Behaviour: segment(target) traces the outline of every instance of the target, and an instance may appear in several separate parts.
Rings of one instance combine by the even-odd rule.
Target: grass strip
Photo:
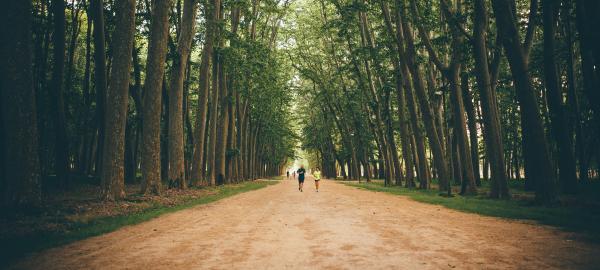
[[[343,183],[356,188],[378,192],[383,192],[405,196],[419,202],[443,206],[452,209],[464,212],[473,213],[488,216],[520,220],[531,220],[546,225],[554,226],[567,231],[582,233],[586,239],[595,242],[600,242],[600,210],[595,208],[589,207],[561,206],[549,207],[534,205],[530,201],[516,200],[499,200],[487,198],[483,195],[475,196],[461,196],[447,197],[439,196],[438,191],[432,190],[420,190],[394,186],[389,187],[385,187],[380,183]]]
[[[274,181],[254,181],[233,185],[229,185],[207,188],[212,194],[198,198],[192,199],[181,204],[173,206],[155,205],[138,212],[124,215],[105,217],[94,219],[88,222],[74,224],[73,229],[67,232],[49,234],[37,235],[25,238],[2,239],[2,252],[0,256],[0,267],[18,259],[29,253],[63,245],[76,241],[95,236],[111,232],[125,226],[138,224],[155,218],[165,214],[171,213],[196,206],[209,203],[238,194],[266,187],[278,183]]]

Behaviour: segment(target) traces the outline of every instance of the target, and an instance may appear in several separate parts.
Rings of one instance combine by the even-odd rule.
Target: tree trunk
[[[576,143],[575,141],[576,154],[579,162],[579,177],[580,183],[587,183],[589,179],[587,177],[588,173],[588,164],[586,155],[586,151],[590,151],[585,147],[586,141],[585,134],[581,122],[581,113],[578,96],[577,95],[577,88],[575,70],[575,57],[573,35],[573,31],[571,23],[571,9],[570,5],[565,5],[565,9],[561,13],[564,17],[563,22],[566,34],[566,41],[568,54],[567,59],[567,98],[570,112],[572,117],[570,122],[574,126]]]
[[[80,162],[78,169],[80,173],[86,176],[89,174],[90,154],[92,147],[91,139],[92,137],[90,124],[91,104],[90,86],[91,70],[91,52],[92,20],[87,18],[86,41],[84,75],[82,80],[83,96],[83,101],[84,107],[80,122],[83,132],[81,139],[82,150],[79,158]],[[87,6],[87,16],[91,18],[91,7]]]
[[[75,53],[77,49],[77,41],[80,31],[80,9],[76,7],[79,4],[72,0],[71,19],[71,30],[70,34],[69,45],[67,49],[67,58],[65,78],[65,84],[64,91],[67,93],[71,93],[76,92],[72,89],[74,80],[73,74],[75,67]],[[77,171],[78,167],[79,158],[75,158],[74,167]],[[79,118],[80,117],[84,114],[80,114]],[[66,110],[68,113],[68,106]],[[77,157],[77,155],[74,156]]]
[[[199,185],[204,178],[204,173],[205,167],[201,165],[206,161],[203,160],[204,154],[204,150],[206,142],[204,134],[208,124],[207,120],[210,74],[210,64],[213,53],[213,49],[214,35],[216,30],[215,25],[215,20],[217,9],[213,8],[220,4],[218,0],[214,0],[206,6],[206,14],[207,26],[205,43],[203,49],[199,73],[199,91],[198,108],[195,126],[196,134],[195,132],[196,138],[194,141],[194,145],[191,180],[195,185]]]
[[[114,36],[112,39],[113,63],[110,76],[111,82],[107,92],[107,99],[105,121],[106,132],[110,132],[110,136],[105,136],[103,147],[103,157],[101,177],[102,189],[102,198],[108,200],[118,200],[125,197],[124,182],[124,162],[125,128],[127,115],[128,93],[130,75],[131,59],[131,55],[133,44],[135,16],[135,0],[115,0],[116,18]]]
[[[185,74],[183,96],[183,112],[185,135],[184,142],[185,140],[184,152],[186,183],[186,185],[191,186],[192,183],[190,182],[192,154],[194,154],[188,149],[193,149],[194,141],[194,137],[191,116],[190,92],[191,84],[191,70],[192,64],[191,57],[188,57],[188,64],[186,68]]]
[[[468,119],[467,124],[469,132],[470,147],[471,153],[471,158],[475,180],[477,187],[481,186],[479,155],[478,135],[477,124],[477,120],[470,87],[469,86],[468,77],[468,73],[463,73],[461,77],[461,85],[465,109]]]
[[[187,63],[191,48],[191,43],[194,35],[196,11],[195,5],[193,0],[187,0],[184,4],[184,13],[182,23],[182,27],[178,42],[178,46],[169,81],[169,127],[169,134],[168,138],[169,144],[169,168],[168,177],[170,185],[174,185],[181,189],[187,188],[187,184],[185,174],[184,147],[185,149],[184,138],[183,115],[183,82]]]
[[[141,162],[142,172],[141,192],[145,194],[150,194],[159,195],[161,192],[161,178],[160,141],[161,119],[163,79],[165,71],[165,63],[167,51],[167,45],[169,30],[169,23],[168,18],[171,7],[172,1],[168,0],[159,1],[155,0],[152,7],[152,16],[150,28],[150,34],[146,67],[145,90],[143,101],[143,115],[142,158]]]
[[[135,127],[135,119],[132,117],[127,117],[127,121],[125,131],[125,140],[124,173],[124,177],[125,183],[135,183],[136,166],[136,162],[134,159],[135,143],[135,139],[136,135],[134,125]],[[129,108],[133,107],[130,103]]]
[[[405,95],[404,91],[412,91],[409,89],[404,89],[402,80],[402,72],[400,69],[400,64],[397,64],[395,60],[395,64],[396,86],[397,92],[396,94],[398,106],[398,117],[400,124],[400,129],[399,127],[401,141],[402,157],[403,157],[406,169],[406,179],[405,186],[411,188],[415,186],[414,179],[413,154],[412,156],[409,124],[409,120],[407,119],[406,102]]]
[[[576,162],[573,151],[572,137],[569,133],[569,125],[564,108],[562,91],[560,85],[555,60],[555,47],[554,43],[555,35],[555,25],[557,21],[554,14],[559,9],[555,0],[544,0],[542,3],[543,19],[544,47],[544,78],[547,94],[548,106],[551,120],[552,134],[556,142],[558,154],[559,179],[563,192],[573,194],[577,189]]]
[[[92,18],[94,25],[93,29],[94,41],[94,76],[96,95],[96,113],[97,137],[98,139],[96,145],[96,173],[99,175],[100,168],[102,168],[102,154],[105,130],[105,121],[104,119],[106,103],[107,84],[106,55],[104,29],[104,20],[102,0],[91,0]]]
[[[129,95],[133,99],[134,103],[129,105],[125,136],[126,143],[125,144],[125,183],[137,183],[138,153],[138,140],[141,135],[143,122],[141,98],[142,94],[141,71],[139,55],[139,50],[134,39],[132,54],[133,73],[134,79],[133,86],[130,87]],[[135,116],[131,115],[135,112]]]
[[[235,134],[235,112],[234,114],[235,106],[233,100],[232,92],[233,86],[229,91],[229,95],[227,105],[228,123],[227,138],[225,150],[225,163],[226,169],[225,178],[227,183],[235,183],[236,181],[233,171],[235,160],[230,152],[230,150],[235,148],[235,144],[234,140]],[[232,82],[232,78],[230,76],[229,82]],[[227,85],[232,85],[231,83]]]
[[[394,40],[396,42],[394,47],[390,42],[390,50],[397,52],[392,58],[394,70],[396,86],[396,93],[398,109],[398,116],[400,127],[399,129],[401,141],[402,157],[403,157],[406,169],[406,179],[405,186],[410,188],[414,186],[413,156],[410,149],[409,128],[406,112],[406,102],[403,87],[403,77],[399,61],[402,57],[402,48],[403,44],[400,43],[399,37],[394,29],[388,6],[384,1],[381,1],[381,7],[388,33]]]
[[[67,50],[67,60],[65,82],[65,88],[67,93],[74,93],[73,88],[73,84],[75,81],[73,74],[75,67],[75,54],[78,42],[77,41],[80,31],[81,26],[80,21],[79,22],[81,10],[74,1],[72,1],[71,16],[71,29],[69,43]],[[78,174],[80,170],[82,161],[81,156],[83,148],[84,129],[80,125],[77,134],[73,134],[76,139],[75,143],[70,144],[75,146],[76,151],[74,151],[72,165],[67,167],[72,167]],[[75,125],[79,125],[82,123],[82,119],[85,115],[85,111],[80,111],[73,121]],[[85,3],[80,3],[83,7]],[[67,107],[66,111],[69,111]]]
[[[38,148],[38,130],[36,114],[36,101],[32,78],[33,73],[31,56],[32,52],[32,1],[9,1],[4,3],[0,13],[0,37],[11,37],[0,42],[0,87],[2,138],[0,142],[2,168],[0,178],[2,202],[5,206],[24,205],[38,205],[41,200],[41,183],[40,164]]]
[[[220,94],[219,107],[220,115],[218,124],[217,144],[215,156],[216,168],[216,176],[218,184],[226,184],[226,157],[229,123],[229,115],[228,104],[230,101],[228,90],[227,79],[224,68],[224,62],[222,59],[223,55],[219,54],[217,62],[219,67],[219,86]]]
[[[65,57],[65,5],[64,0],[52,1],[54,25],[53,44],[53,60],[52,83],[52,90],[55,137],[55,171],[59,182],[62,187],[67,187],[68,183],[68,145],[66,129],[66,122],[65,107],[63,93],[64,67]]]
[[[440,191],[449,191],[448,186],[450,177],[447,160],[443,151],[442,147],[434,121],[433,113],[430,106],[427,94],[425,90],[423,79],[417,63],[415,62],[416,52],[414,46],[413,36],[412,31],[406,20],[405,16],[402,16],[403,21],[402,23],[404,35],[402,40],[406,39],[406,44],[407,50],[404,57],[412,76],[413,82],[413,86],[417,95],[417,99],[419,103],[429,142],[430,147],[433,154],[434,163],[437,169],[439,177],[439,187]]]
[[[453,181],[455,185],[459,185],[464,182],[464,172],[461,165],[463,162],[461,154],[460,156],[460,151],[457,138],[458,134],[453,127],[453,131],[449,136],[448,145],[447,145],[450,169],[453,173]],[[454,119],[453,120],[454,123]]]
[[[425,139],[421,129],[419,116],[417,106],[413,92],[414,88],[410,87],[409,72],[405,62],[401,61],[402,69],[403,79],[404,88],[407,100],[408,108],[410,115],[410,129],[414,137],[414,147],[416,151],[414,153],[415,158],[414,160],[417,170],[417,176],[419,180],[419,189],[428,189],[430,182],[429,168],[426,157]]]
[[[168,151],[169,145],[168,140],[169,116],[169,98],[166,80],[166,76],[163,76],[163,80],[161,92],[162,94],[162,100],[161,109],[162,113],[161,115],[163,124],[161,126],[161,152],[160,156],[161,158],[161,181],[166,182],[168,178]],[[167,187],[171,189],[171,186]]]
[[[487,179],[487,163],[491,168],[491,180],[490,197],[495,198],[509,198],[507,179],[505,172],[505,162],[502,155],[504,151],[503,143],[501,137],[499,118],[496,105],[496,98],[491,86],[490,72],[488,66],[488,61],[486,43],[486,35],[487,15],[485,5],[485,0],[475,0],[474,7],[474,28],[473,49],[475,64],[475,74],[479,91],[482,111],[484,140],[485,141],[486,159],[484,171],[484,179]]]
[[[209,127],[210,138],[207,158],[209,163],[209,182],[211,186],[216,186],[216,162],[217,134],[218,109],[219,99],[219,91],[218,87],[219,83],[219,63],[217,59],[218,52],[214,52],[211,56],[213,61],[212,72],[212,92],[210,114],[211,117]],[[220,20],[221,8],[221,4],[220,0],[215,0],[213,5],[214,11],[214,21],[216,22]],[[221,37],[220,29],[215,26],[214,41],[215,43],[219,44]]]
[[[235,70],[227,78],[229,79],[222,83],[227,87],[228,95],[225,100],[227,104],[227,109],[226,107],[228,118],[225,120],[228,121],[227,126],[227,136],[224,154],[225,166],[225,179],[227,183],[233,183],[237,182],[236,176],[234,174],[234,168],[236,163],[236,159],[230,151],[236,147],[235,143],[236,129],[235,123],[237,114],[235,112],[235,108],[240,106],[234,102],[234,98],[238,97],[235,84],[235,76],[234,78]],[[231,11],[231,24],[233,39],[237,38],[237,31],[239,24],[239,9],[234,7]]]
[[[212,92],[210,114],[209,132],[210,142],[209,146],[208,151],[207,161],[209,162],[209,183],[212,187],[216,185],[216,158],[217,140],[217,136],[218,106],[219,97],[218,84],[218,72],[219,72],[217,59],[216,55],[213,55],[212,80]]]
[[[536,188],[536,200],[543,203],[549,203],[556,200],[555,176],[546,138],[544,133],[544,129],[537,101],[537,97],[532,86],[528,68],[528,61],[521,45],[515,18],[509,2],[497,0],[492,0],[495,17],[497,18],[497,24],[502,34],[503,44],[508,60],[514,81],[518,99],[521,110],[521,124],[523,135],[523,147],[526,165],[526,170],[529,169],[527,176],[533,178]]]
[[[451,93],[450,94],[453,112],[453,118],[454,130],[456,137],[459,154],[461,162],[462,179],[461,180],[461,195],[473,195],[477,193],[476,184],[473,169],[471,154],[468,142],[466,128],[465,113],[461,88],[459,85],[459,73],[458,75],[459,68],[456,67],[451,69],[449,76],[450,80]]]

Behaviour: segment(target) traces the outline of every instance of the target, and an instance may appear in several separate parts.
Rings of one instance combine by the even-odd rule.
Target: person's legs
[[[315,180],[316,191],[318,192],[319,188],[319,186],[320,180]]]

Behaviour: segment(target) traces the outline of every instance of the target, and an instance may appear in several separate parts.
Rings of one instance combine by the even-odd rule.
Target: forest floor
[[[68,191],[55,191],[52,196],[44,199],[44,203],[38,207],[25,209],[0,209],[0,264],[0,268],[32,251],[38,251],[109,232],[116,230],[124,226],[141,223],[164,214],[207,203],[240,193],[261,188],[278,182],[274,181],[254,181],[213,187],[194,187],[183,190],[165,188],[160,196],[144,195],[139,193],[140,184],[126,184],[127,197],[121,201],[109,202],[99,199],[100,188],[98,184],[84,183],[73,185]]]
[[[531,222],[516,221],[455,211],[441,206],[417,202],[407,197],[363,190],[326,180],[322,181],[321,193],[314,192],[313,182],[309,177],[303,192],[299,192],[295,181],[291,180],[210,203],[168,214],[137,225],[124,227],[116,231],[30,255],[11,267],[15,269],[289,269],[492,269],[592,269],[600,266],[599,245],[582,239],[578,234]]]

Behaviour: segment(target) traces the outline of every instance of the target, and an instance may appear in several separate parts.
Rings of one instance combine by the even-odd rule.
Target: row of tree
[[[289,74],[288,61],[275,49],[281,22],[289,5],[278,1],[164,0],[143,1],[127,0],[34,0],[7,2],[2,9],[1,82],[1,143],[0,190],[4,205],[34,205],[40,203],[44,192],[49,195],[52,188],[68,189],[82,181],[82,176],[100,180],[102,199],[117,200],[125,197],[124,181],[137,182],[137,176],[141,174],[141,193],[160,195],[166,183],[171,188],[232,183],[280,174],[283,166],[294,153],[295,136],[290,127],[290,93],[287,89]]]
[[[440,192],[450,193],[452,183],[461,184],[461,194],[476,194],[483,178],[490,181],[490,197],[509,198],[508,180],[525,178],[526,187],[535,191],[537,201],[545,203],[555,201],[559,192],[572,193],[598,174],[600,115],[600,50],[600,17],[594,15],[600,11],[600,2],[591,0],[476,0],[472,1],[456,0],[314,0],[304,4],[294,18],[296,22],[288,34],[288,55],[302,78],[298,87],[305,97],[304,148],[317,153],[326,176],[355,179],[381,177],[386,183],[428,189],[433,179],[437,179]]]

